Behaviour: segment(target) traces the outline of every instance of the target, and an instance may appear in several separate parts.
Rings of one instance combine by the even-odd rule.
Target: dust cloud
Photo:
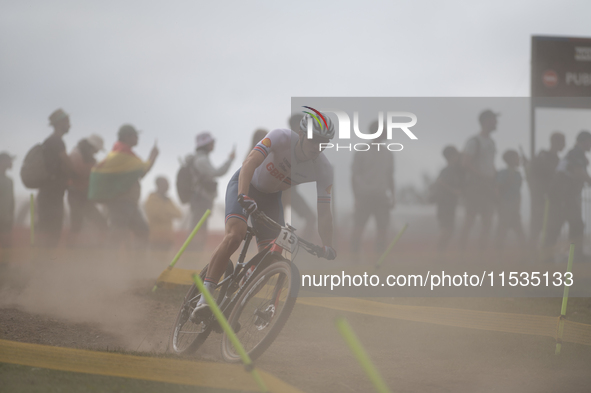
[[[15,308],[28,313],[41,315],[74,323],[85,323],[120,337],[125,349],[136,350],[141,344],[142,350],[154,349],[149,337],[156,323],[172,323],[172,321],[152,321],[154,309],[165,308],[152,298],[150,290],[156,279],[169,260],[169,256],[149,254],[134,256],[118,254],[103,250],[64,250],[52,251],[34,250],[13,252],[7,264],[2,265],[0,272],[0,308]],[[160,336],[158,344],[164,340]]]

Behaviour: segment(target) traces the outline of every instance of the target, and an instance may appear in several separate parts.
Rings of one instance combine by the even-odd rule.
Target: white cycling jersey
[[[323,153],[314,159],[298,163],[295,157],[295,151],[299,138],[298,134],[288,129],[276,129],[267,134],[265,138],[256,145],[254,149],[262,154],[265,158],[263,162],[255,171],[251,183],[260,191],[266,193],[272,193],[288,189],[293,185],[316,181],[318,203],[330,203],[333,180],[333,168]]]

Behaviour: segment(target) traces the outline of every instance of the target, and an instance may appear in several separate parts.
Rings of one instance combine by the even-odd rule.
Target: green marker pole
[[[215,301],[211,294],[204,285],[199,275],[193,273],[193,279],[197,287],[205,298],[218,322],[221,326],[227,336],[229,337],[232,344],[238,353],[244,365],[246,370],[250,372],[262,392],[268,392],[266,385],[254,367],[253,363],[231,327]]]
[[[390,244],[386,250],[382,255],[378,261],[376,265],[374,270],[377,270],[385,260],[387,256],[391,251],[394,246],[398,241],[401,237],[407,228],[408,227],[408,223],[404,223],[406,224],[402,228],[397,235]]]
[[[171,262],[167,268],[167,272],[171,270],[180,258],[192,240],[206,220],[211,213],[210,209],[207,209],[197,224],[184,243]],[[158,286],[156,282],[151,292],[156,292]]]
[[[344,318],[338,318],[335,323],[337,328],[359,363],[374,386],[377,392],[382,393],[389,393],[390,391],[366,353],[349,324]]]
[[[30,246],[34,248],[35,238],[34,234],[35,230],[35,215],[34,200],[34,196],[31,192],[30,197]]]
[[[561,312],[558,329],[557,342],[555,351],[555,355],[560,354],[564,327],[564,322],[567,306],[568,297],[569,291],[570,286],[567,286],[565,282]],[[574,255],[575,246],[572,242],[570,245],[568,262],[567,267],[567,272],[570,273],[572,272],[572,266]]]

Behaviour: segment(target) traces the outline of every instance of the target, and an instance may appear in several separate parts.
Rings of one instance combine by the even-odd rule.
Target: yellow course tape
[[[200,271],[185,269],[176,268],[174,269],[167,269],[162,272],[156,281],[170,284],[185,285],[192,285],[193,281],[192,279],[192,275]]]
[[[353,298],[321,297],[303,297],[296,300],[301,304],[388,318],[399,319],[443,325],[484,330],[522,334],[537,335],[557,338],[558,318],[548,316],[491,312],[433,307],[396,305]],[[562,341],[576,343],[591,346],[591,325],[563,320],[564,326]],[[188,285],[192,283],[191,275],[196,271],[183,269],[174,269],[162,281],[175,284]]]
[[[245,391],[258,391],[258,387],[254,381],[241,365],[235,365],[138,356],[65,348],[0,340],[0,363],[9,363],[65,371],[130,378],[177,384]],[[289,385],[277,378],[261,370],[262,375],[271,391],[296,393],[301,391]]]
[[[335,297],[304,297],[297,299],[298,304],[320,307],[387,318],[398,319],[442,325],[483,330],[544,336],[556,338],[557,330],[557,317],[505,313],[433,307],[397,305],[365,300],[363,299]],[[591,325],[573,322],[565,320],[562,341],[576,343],[591,346]]]

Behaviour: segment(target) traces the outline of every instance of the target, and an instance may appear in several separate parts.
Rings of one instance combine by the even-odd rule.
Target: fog
[[[80,3],[71,1],[27,2],[3,1],[0,16],[0,147],[18,156],[11,174],[16,181],[26,150],[50,134],[47,117],[59,106],[71,115],[72,128],[65,138],[68,151],[82,138],[94,132],[104,137],[107,149],[112,146],[119,125],[130,122],[143,132],[136,152],[145,159],[156,139],[161,152],[155,167],[142,183],[144,196],[152,189],[154,176],[164,173],[172,180],[178,168],[178,158],[192,151],[196,132],[211,130],[219,140],[211,160],[220,165],[235,145],[238,157],[227,175],[220,180],[220,192],[245,155],[252,131],[259,127],[270,129],[286,126],[291,97],[371,96],[384,97],[517,97],[529,95],[530,38],[532,34],[590,36],[587,17],[591,4],[575,1],[556,3],[547,1],[467,3],[458,1],[441,4],[434,2],[300,2],[292,4],[260,2],[191,3],[187,2],[150,3],[137,1]],[[397,183],[419,183],[421,172],[436,173],[444,162],[439,154],[432,154],[410,170],[397,170]],[[501,123],[496,142],[505,147],[517,140],[529,152],[527,129],[507,131]],[[452,141],[460,145],[477,130],[476,113],[471,124],[457,131]],[[28,193],[17,179],[15,192],[22,198]],[[578,129],[568,129],[567,138],[571,142]],[[549,127],[538,138],[543,147]],[[431,144],[426,137],[418,143]],[[546,116],[551,111],[542,111],[538,116]],[[551,122],[543,117],[539,124]],[[584,114],[581,123],[590,121]]]

